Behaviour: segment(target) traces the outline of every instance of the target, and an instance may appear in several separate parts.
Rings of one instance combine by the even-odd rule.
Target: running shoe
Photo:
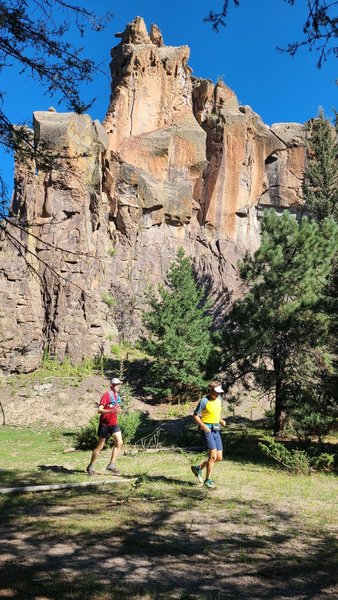
[[[216,489],[216,486],[214,482],[210,479],[206,479],[204,482],[204,486],[210,489]]]
[[[110,472],[114,475],[119,476],[121,475],[120,471],[113,465],[112,464],[108,464],[107,469]]]
[[[192,465],[191,468],[192,473],[193,473],[201,484],[203,484],[203,482],[202,469],[198,466],[196,466]]]

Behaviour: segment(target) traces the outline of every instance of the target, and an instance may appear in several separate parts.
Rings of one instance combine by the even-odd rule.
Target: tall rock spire
[[[111,52],[111,97],[103,126],[86,115],[60,114],[50,110],[35,112],[29,154],[18,152],[16,159],[15,189],[11,212],[12,221],[1,231],[0,263],[0,340],[4,340],[0,367],[4,372],[32,370],[38,366],[44,349],[61,358],[67,355],[76,363],[84,357],[109,352],[110,340],[119,337],[134,339],[140,331],[140,314],[144,304],[144,292],[150,284],[162,283],[168,268],[181,245],[192,258],[199,278],[211,291],[216,322],[232,297],[239,293],[237,262],[245,251],[256,249],[259,243],[259,220],[263,209],[272,206],[280,213],[286,208],[296,211],[302,204],[302,181],[304,169],[304,127],[299,124],[278,124],[268,127],[250,107],[239,105],[236,95],[226,84],[193,77],[188,62],[190,48],[165,46],[159,28],[152,24],[149,34],[142,18],[137,16],[117,38],[119,43]]]

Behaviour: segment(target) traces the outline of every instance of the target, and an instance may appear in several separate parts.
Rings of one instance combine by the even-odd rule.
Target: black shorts
[[[121,431],[120,427],[117,425],[113,425],[99,424],[98,433],[98,437],[101,438],[106,438],[113,434]]]

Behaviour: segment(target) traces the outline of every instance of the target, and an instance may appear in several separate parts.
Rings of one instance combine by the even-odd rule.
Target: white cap
[[[110,382],[112,384],[110,385],[115,385],[122,384],[122,381],[118,378],[112,378]]]
[[[213,388],[215,392],[219,394],[224,393],[224,391],[220,385],[217,386]]]

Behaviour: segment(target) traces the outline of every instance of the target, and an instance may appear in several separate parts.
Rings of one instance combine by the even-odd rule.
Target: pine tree
[[[325,118],[323,110],[320,110],[318,118],[312,120],[306,125],[307,135],[307,145],[308,163],[306,169],[304,181],[304,190],[305,206],[310,215],[320,222],[327,217],[331,217],[338,221],[338,142],[337,129]]]
[[[153,357],[154,361],[150,369],[149,377],[151,384],[146,388],[157,397],[171,398],[176,397],[181,398],[188,391],[203,385],[203,375],[213,346],[210,331],[212,320],[208,313],[209,305],[203,289],[198,286],[194,278],[191,259],[187,257],[181,247],[167,274],[167,285],[158,287],[158,295],[152,292],[149,299],[150,312],[144,313],[144,323],[149,337],[143,339],[143,347],[148,354]]]
[[[320,225],[326,217],[332,217],[337,223],[338,219],[338,125],[337,112],[335,127],[325,118],[323,110],[320,110],[318,117],[307,124],[307,147],[308,161],[304,181],[304,188],[305,206],[311,218],[315,218]],[[330,350],[332,354],[336,356],[335,367],[331,373],[323,372],[320,398],[334,398],[338,380],[338,368],[337,359],[338,349],[337,345],[338,323],[338,253],[336,252],[331,271],[327,284],[323,300],[323,308],[329,316],[331,337]],[[311,411],[308,407],[304,407],[315,421],[318,416],[318,411]],[[310,398],[309,405],[314,405],[314,400]],[[326,407],[324,402],[323,411],[330,407]]]
[[[329,317],[320,307],[327,277],[330,272],[332,258],[337,244],[338,228],[333,219],[327,219],[321,226],[304,218],[300,224],[286,211],[280,218],[273,210],[265,212],[262,223],[262,244],[254,255],[245,257],[240,269],[241,276],[249,288],[244,298],[236,301],[226,319],[223,341],[223,367],[228,380],[228,388],[238,380],[249,386],[254,385],[273,393],[275,402],[275,415],[274,434],[283,434],[287,414],[289,399],[301,395],[305,389],[312,389],[322,368],[327,368],[331,358],[326,354],[329,332]]]

